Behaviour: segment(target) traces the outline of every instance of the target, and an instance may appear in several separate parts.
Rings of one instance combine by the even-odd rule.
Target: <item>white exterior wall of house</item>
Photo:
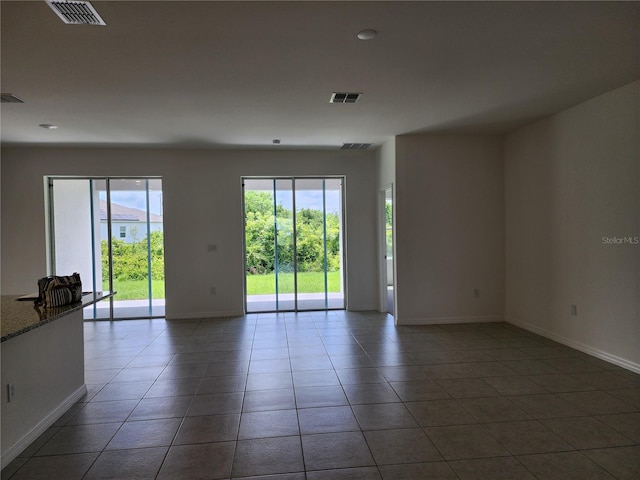
[[[55,215],[53,221],[53,227],[56,233],[55,250],[55,272],[48,272],[58,275],[69,275],[75,272],[79,272],[83,283],[83,290],[99,290],[102,274],[102,265],[100,255],[100,239],[96,237],[94,247],[97,254],[93,260],[95,264],[92,268],[91,235],[91,223],[93,218],[95,229],[99,220],[98,194],[94,191],[94,210],[92,215],[90,197],[87,183],[74,180],[56,179],[53,198]],[[98,285],[93,285],[92,278],[93,272],[95,273]]]
[[[147,229],[146,222],[128,221],[116,221],[112,223],[112,237],[118,240],[124,240],[125,243],[133,243],[136,241],[141,241],[147,237]],[[108,239],[108,227],[106,221],[101,221],[100,226],[100,239]],[[163,231],[163,226],[162,222],[149,222],[150,232]],[[124,237],[122,234],[124,227]]]

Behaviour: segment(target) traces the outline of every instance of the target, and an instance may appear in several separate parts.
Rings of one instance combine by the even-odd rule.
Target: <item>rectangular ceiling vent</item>
[[[11,93],[0,93],[0,97],[1,103],[24,103],[24,100],[23,100],[17,96]]]
[[[356,103],[361,97],[362,93],[346,92],[333,92],[331,96],[330,103],[344,104],[347,103]]]
[[[89,2],[85,1],[46,0],[46,2],[55,13],[61,18],[64,23],[78,25],[78,24],[97,25],[106,25],[105,21],[100,16],[95,9]]]
[[[343,150],[365,150],[369,148],[373,144],[369,143],[344,143],[340,149]]]

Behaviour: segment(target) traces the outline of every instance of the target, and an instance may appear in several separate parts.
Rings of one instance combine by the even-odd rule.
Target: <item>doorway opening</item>
[[[49,191],[49,255],[50,273],[58,275],[68,275],[74,272],[80,273],[84,291],[117,291],[115,296],[84,309],[84,319],[89,320],[144,318],[161,317],[165,316],[163,214],[162,199],[162,178],[70,178],[50,177],[48,181]]]
[[[343,191],[344,179],[340,177],[291,177],[251,178],[247,177],[243,179],[245,270],[245,309],[246,313],[341,309],[345,308],[343,229]]]
[[[394,266],[394,246],[393,217],[393,190],[391,186],[387,186],[382,192],[381,198],[383,219],[381,223],[383,227],[382,232],[383,265],[382,272],[382,292],[383,306],[382,311],[385,311],[391,315],[395,315],[395,289]]]

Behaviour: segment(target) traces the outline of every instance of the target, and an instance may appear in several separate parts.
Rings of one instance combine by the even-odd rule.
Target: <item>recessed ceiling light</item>
[[[44,123],[46,124],[39,124],[40,127],[46,129],[51,130],[59,128],[57,126],[57,125],[52,124],[48,124]]]
[[[360,31],[357,35],[358,39],[363,40],[369,40],[375,38],[377,34],[377,31],[372,29],[367,29]]]

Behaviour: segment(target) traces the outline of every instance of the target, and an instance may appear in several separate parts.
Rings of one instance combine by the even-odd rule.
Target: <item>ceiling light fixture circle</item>
[[[377,31],[372,29],[367,29],[360,31],[357,35],[358,39],[363,40],[370,40],[376,37],[377,33]]]

